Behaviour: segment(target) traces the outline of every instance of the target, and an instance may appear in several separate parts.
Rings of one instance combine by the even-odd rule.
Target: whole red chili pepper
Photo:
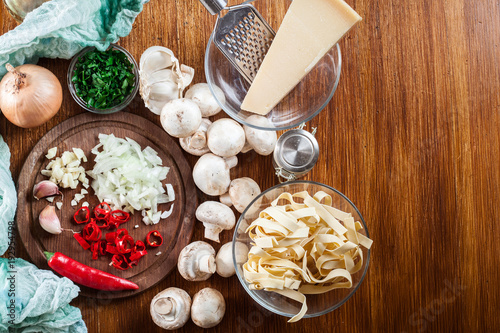
[[[153,230],[147,234],[146,239],[147,244],[152,247],[157,247],[163,244],[163,238],[162,236],[157,230]]]
[[[76,211],[73,217],[74,217],[74,221],[79,224],[89,222],[90,215],[90,211],[88,207],[84,206],[81,207],[81,208]]]
[[[114,291],[134,289],[139,289],[138,285],[130,281],[91,267],[87,266],[68,257],[59,252],[54,253],[44,252],[45,255],[48,261],[48,265],[55,271],[61,275],[64,276],[77,283],[88,287],[101,290]]]

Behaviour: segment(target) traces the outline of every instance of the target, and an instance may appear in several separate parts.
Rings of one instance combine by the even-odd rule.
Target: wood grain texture
[[[167,135],[161,127],[139,116],[123,112],[106,115],[96,115],[89,112],[72,117],[53,128],[36,144],[22,168],[18,181],[18,207],[16,217],[18,233],[31,261],[41,268],[49,269],[44,251],[61,252],[82,263],[132,281],[139,286],[138,290],[115,292],[104,292],[90,288],[82,287],[82,295],[102,299],[108,299],[128,297],[142,292],[160,281],[176,267],[179,254],[183,248],[189,244],[193,233],[197,203],[196,190],[189,165],[175,139]],[[158,210],[165,211],[172,209],[169,218],[163,223],[148,226],[143,225],[141,213],[132,214],[127,222],[119,227],[125,228],[135,241],[140,240],[147,244],[146,236],[150,231],[157,230],[163,237],[163,244],[156,248],[147,247],[148,254],[142,258],[134,268],[122,271],[110,266],[111,256],[105,255],[93,260],[90,251],[83,251],[70,232],[66,231],[59,235],[52,235],[43,231],[38,221],[39,214],[49,203],[45,200],[33,200],[33,189],[36,184],[48,178],[40,175],[49,162],[45,156],[49,148],[58,147],[58,158],[66,151],[72,151],[73,147],[81,148],[89,160],[81,165],[87,170],[93,170],[94,164],[92,150],[98,143],[100,134],[114,135],[118,138],[130,138],[144,148],[149,146],[157,152],[164,165],[170,167],[167,176],[162,182],[163,186],[171,184],[175,193],[175,202],[158,205]],[[80,184],[75,190],[62,189],[62,197],[56,197],[54,201],[64,204],[56,212],[64,229],[81,232],[84,225],[73,222],[74,213],[87,201],[91,210],[99,205],[100,201],[89,187],[89,194],[76,205],[72,206],[71,201],[84,187]],[[117,231],[104,229],[102,239],[110,232]]]
[[[217,276],[200,283],[187,282],[175,271],[155,287],[136,297],[110,301],[79,297],[72,303],[80,308],[90,332],[160,332],[149,317],[149,303],[155,294],[167,287],[174,286],[184,288],[191,296],[206,286],[216,287],[226,297],[227,311],[223,323],[210,331],[219,332],[324,332],[494,332],[500,330],[500,318],[496,313],[500,307],[500,271],[496,265],[500,251],[498,239],[500,208],[500,51],[498,33],[500,29],[500,2],[496,0],[471,1],[459,0],[430,1],[348,0],[349,4],[363,17],[363,21],[340,42],[343,64],[339,86],[329,106],[308,124],[308,128],[317,127],[321,154],[317,165],[306,178],[333,186],[350,198],[363,214],[374,242],[368,274],[363,284],[353,297],[340,308],[324,316],[288,325],[285,319],[263,310],[246,295],[236,278],[224,279]],[[194,83],[204,81],[203,59],[206,44],[215,21],[196,0],[151,0],[138,18],[130,35],[119,41],[137,60],[146,48],[153,45],[163,45],[172,49],[182,62],[196,68]],[[0,132],[13,152],[11,170],[16,180],[29,152],[46,132],[67,118],[83,112],[71,98],[68,90],[64,88],[64,101],[60,112],[44,126],[30,130],[18,129],[0,116]],[[264,189],[277,183],[270,158],[249,153],[240,157],[239,166],[232,170],[232,177],[250,176]],[[65,88],[68,60],[42,59],[39,64],[53,71]],[[139,97],[133,103],[132,112],[158,123],[159,118],[145,109]],[[17,25],[1,6],[0,33],[5,33]],[[204,228],[197,222],[192,240],[202,240]],[[274,28],[278,26],[280,8],[268,18]],[[201,331],[190,320],[182,331]],[[231,239],[231,232],[224,232],[221,239],[223,244]],[[185,155],[192,167],[197,158]],[[27,258],[21,245],[18,250],[19,256]],[[198,191],[199,202],[208,198]]]

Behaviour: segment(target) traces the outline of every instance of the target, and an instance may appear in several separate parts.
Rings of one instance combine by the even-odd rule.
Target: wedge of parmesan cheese
[[[320,60],[361,18],[349,5],[342,0],[294,0],[290,6],[267,54],[264,59],[254,80],[242,104],[240,109],[263,115],[268,113],[303,79]]]

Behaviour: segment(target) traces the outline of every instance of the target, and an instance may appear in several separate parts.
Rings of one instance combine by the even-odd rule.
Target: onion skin
[[[0,83],[0,108],[2,112],[9,121],[15,125],[24,128],[31,128],[39,126],[51,119],[60,109],[62,102],[62,88],[59,81],[55,75],[47,69],[40,66],[28,64],[19,66],[14,69],[7,63],[8,72],[4,77]]]

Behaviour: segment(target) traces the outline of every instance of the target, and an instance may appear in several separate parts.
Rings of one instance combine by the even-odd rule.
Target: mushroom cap
[[[215,249],[209,244],[202,241],[196,241],[186,246],[179,254],[177,268],[182,277],[189,281],[202,281],[206,280],[212,276],[216,269],[215,266]]]
[[[256,198],[261,192],[259,185],[252,179],[248,177],[241,177],[243,178],[238,178],[231,181],[228,192],[232,203],[238,212],[242,213],[252,200]]]
[[[194,295],[191,310],[191,320],[198,326],[204,328],[210,328],[219,324],[222,320],[225,313],[225,309],[226,307],[223,295],[218,291],[212,288],[204,288]]]
[[[206,133],[208,128],[212,123],[208,118],[202,118],[202,121],[199,127],[195,133],[185,138],[179,138],[180,145],[184,150],[190,154],[197,156],[201,156],[205,154],[210,152],[209,147],[208,149],[207,142]]]
[[[217,196],[227,192],[231,181],[230,178],[230,167],[224,159],[211,153],[207,153],[199,158],[193,169],[193,179],[197,187],[204,193],[211,196]]]
[[[152,300],[150,306],[150,313],[155,324],[164,329],[173,330],[183,327],[190,317],[191,299],[187,292],[178,288],[172,287],[164,290],[157,294]]]
[[[221,108],[211,91],[209,85],[206,83],[197,83],[190,88],[185,94],[185,98],[188,98],[194,101],[199,107],[201,111],[203,117],[207,117],[215,115],[221,111]],[[222,90],[216,85],[212,85],[213,90],[216,95],[218,100],[223,104],[225,103],[225,96]]]
[[[195,214],[197,219],[204,224],[205,230],[205,237],[209,239],[214,241],[219,242],[219,233],[223,230],[228,230],[233,228],[235,224],[236,220],[234,213],[229,207],[219,202],[215,201],[206,201],[199,205],[197,209]]]
[[[243,125],[248,145],[252,147],[258,154],[266,156],[271,154],[274,150],[277,140],[277,135],[276,131],[261,130],[245,125]],[[258,126],[269,128],[271,124],[268,118],[258,115],[250,115],[246,120],[247,122],[252,124]]]
[[[224,157],[228,157],[236,155],[241,151],[245,144],[245,132],[240,124],[233,120],[228,118],[222,118],[212,123],[207,132],[207,145],[214,154]]]
[[[229,277],[235,274],[235,268],[233,260],[232,246],[232,242],[229,242],[220,247],[215,260],[216,262],[216,271],[220,276],[225,277]],[[246,262],[248,258],[247,256],[249,251],[247,245],[241,242],[235,242],[235,246],[236,262],[239,264]]]
[[[160,120],[165,131],[170,135],[177,138],[187,137],[195,133],[202,121],[201,113],[198,106],[195,103],[188,99],[183,98],[181,99],[174,99],[165,104],[161,111]]]

